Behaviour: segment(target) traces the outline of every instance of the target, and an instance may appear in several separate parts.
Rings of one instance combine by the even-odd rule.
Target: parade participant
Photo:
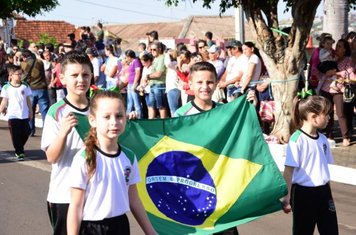
[[[294,109],[293,120],[297,129],[292,135],[288,144],[285,165],[284,175],[288,188],[288,193],[283,200],[285,213],[293,212],[293,235],[313,235],[316,224],[320,234],[338,235],[338,227],[336,211],[330,187],[330,175],[328,165],[333,163],[333,159],[328,141],[325,135],[318,132],[318,129],[324,129],[330,119],[329,114],[332,107],[330,102],[325,98],[321,96],[309,96],[305,98],[305,92],[303,92],[294,99]]]
[[[137,191],[136,184],[140,179],[137,159],[132,151],[118,144],[118,138],[125,131],[126,119],[124,102],[119,93],[111,91],[104,91],[96,94],[91,101],[90,110],[89,121],[91,128],[85,142],[85,147],[80,150],[74,158],[71,170],[71,201],[68,212],[67,225],[69,235],[82,234],[93,234],[97,235],[104,234],[109,235],[111,234],[130,235],[130,230],[129,222],[126,213],[130,210],[140,225],[145,234],[150,235],[156,234],[152,226],[149,221]]]
[[[190,84],[191,88],[194,92],[195,97],[194,99],[178,109],[175,114],[176,117],[180,116],[184,116],[191,115],[207,111],[208,111],[223,104],[212,101],[212,97],[217,85],[217,75],[215,67],[211,63],[207,62],[198,62],[190,67]],[[225,230],[225,231],[217,233],[213,235],[225,235],[229,234],[234,235],[239,235],[236,227]],[[256,106],[257,99],[253,91],[250,91],[247,96],[247,100],[253,102]]]
[[[13,145],[15,149],[15,155],[19,161],[24,160],[25,155],[24,152],[24,146],[28,139],[30,133],[29,120],[33,118],[33,114],[32,109],[30,98],[31,94],[31,88],[26,84],[21,82],[22,71],[20,66],[13,65],[9,65],[7,69],[9,74],[9,82],[2,88],[1,93],[2,98],[0,108],[0,113],[5,113],[6,108],[8,108],[6,112],[8,116],[8,124],[10,132]]]
[[[50,107],[49,111],[44,124],[41,145],[41,149],[45,151],[48,162],[52,163],[52,168],[47,199],[49,217],[53,228],[53,234],[66,234],[66,219],[68,208],[70,201],[70,187],[69,170],[74,156],[83,146],[83,142],[78,133],[74,128],[78,123],[74,113],[87,115],[89,110],[89,101],[86,95],[89,88],[93,70],[91,62],[87,55],[84,52],[72,51],[65,54],[61,61],[61,73],[60,75],[61,83],[67,87],[67,94],[65,98],[59,101]]]

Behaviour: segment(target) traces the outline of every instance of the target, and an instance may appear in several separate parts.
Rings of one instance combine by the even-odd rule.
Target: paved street
[[[1,197],[0,204],[0,235],[14,235],[51,234],[51,229],[47,215],[46,200],[50,171],[50,166],[45,159],[43,152],[39,150],[41,130],[37,129],[38,136],[30,138],[26,146],[27,159],[23,162],[17,162],[13,157],[12,146],[6,122],[0,120],[0,193]],[[347,185],[338,183],[332,183],[332,189],[337,208],[340,234],[343,235],[356,235],[356,186]],[[247,224],[240,226],[239,229],[241,235],[278,235],[291,234],[291,225],[292,219],[291,215],[286,215],[282,212],[277,212]],[[348,148],[338,148],[333,150],[335,157],[337,163],[352,166],[356,165],[355,160],[356,144]],[[139,235],[143,234],[134,219],[130,215],[131,227],[131,234],[135,235]],[[343,163],[342,159],[347,157],[347,163]],[[338,151],[343,156],[339,156]]]

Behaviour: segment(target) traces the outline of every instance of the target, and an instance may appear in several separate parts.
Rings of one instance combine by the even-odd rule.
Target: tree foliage
[[[254,37],[254,41],[260,52],[272,82],[272,87],[274,98],[276,103],[275,116],[275,123],[271,134],[277,136],[282,144],[289,141],[293,102],[293,97],[295,97],[298,87],[298,83],[306,65],[306,56],[305,49],[313,22],[315,17],[316,11],[322,0],[224,0],[220,0],[220,14],[224,13],[227,9],[241,6],[244,12],[251,31]],[[293,20],[290,28],[287,33],[281,31],[278,18],[278,2],[284,2],[286,6],[286,11],[290,11]],[[215,0],[191,0],[195,3],[197,2],[202,3],[204,8],[209,8]],[[179,2],[185,0],[166,0],[166,5],[178,5]],[[348,0],[350,8],[355,9],[356,5],[356,0]]]
[[[58,0],[1,0],[0,3],[0,19],[4,19],[8,17],[13,17],[13,13],[22,13],[32,17],[37,15],[40,14],[45,11],[49,11],[56,7],[59,3],[58,4]]]
[[[231,8],[235,8],[244,3],[242,2],[246,2],[247,1],[239,0],[221,0],[219,5],[220,7],[219,14],[224,13],[227,9]],[[258,1],[260,0],[253,1],[253,0],[249,2],[254,2],[257,4],[261,3],[265,5],[266,4],[273,6],[271,5],[277,5],[280,0],[266,0]],[[176,6],[178,5],[180,1],[184,2],[185,0],[166,0],[165,3],[169,6]],[[214,0],[201,0],[203,7],[210,9],[212,3],[216,1]],[[281,1],[286,3],[287,8],[286,9],[287,12],[291,6],[292,7],[295,2],[295,0],[281,0]],[[350,9],[356,10],[356,0],[348,0]],[[198,0],[192,0],[194,4],[195,3],[199,1]]]

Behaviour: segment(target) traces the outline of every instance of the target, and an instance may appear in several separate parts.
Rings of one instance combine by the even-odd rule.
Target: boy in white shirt
[[[74,127],[78,124],[77,120],[74,113],[87,115],[89,111],[89,101],[86,95],[90,85],[93,69],[90,59],[85,53],[76,51],[70,51],[64,55],[61,61],[60,79],[62,84],[66,86],[68,92],[66,97],[51,106],[47,114],[44,124],[41,145],[41,149],[46,152],[47,159],[52,165],[52,169],[47,199],[48,205],[48,211],[53,230],[53,234],[67,234],[66,229],[66,220],[68,208],[70,201],[70,185],[69,172],[73,158],[78,151],[82,148],[84,144],[78,133]]]
[[[8,124],[10,132],[13,145],[15,149],[15,155],[19,161],[23,161],[25,156],[24,151],[24,146],[26,143],[30,134],[29,119],[32,119],[33,114],[32,111],[30,98],[31,94],[31,90],[29,86],[21,81],[22,71],[20,66],[13,65],[9,65],[8,68],[9,78],[9,82],[3,87],[1,91],[1,95],[2,99],[0,107],[0,113],[7,113],[8,117]]]

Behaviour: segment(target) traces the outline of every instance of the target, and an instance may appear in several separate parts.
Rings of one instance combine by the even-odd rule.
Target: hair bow
[[[91,98],[96,94],[99,92],[104,91],[111,91],[118,92],[120,91],[118,87],[116,86],[114,86],[109,88],[105,88],[99,87],[95,85],[91,85],[90,88],[89,97]]]
[[[313,90],[310,90],[312,89],[305,91],[303,88],[302,91],[298,92],[297,91],[297,96],[301,98],[302,99],[304,99],[308,97],[308,96],[312,96],[313,94]]]

